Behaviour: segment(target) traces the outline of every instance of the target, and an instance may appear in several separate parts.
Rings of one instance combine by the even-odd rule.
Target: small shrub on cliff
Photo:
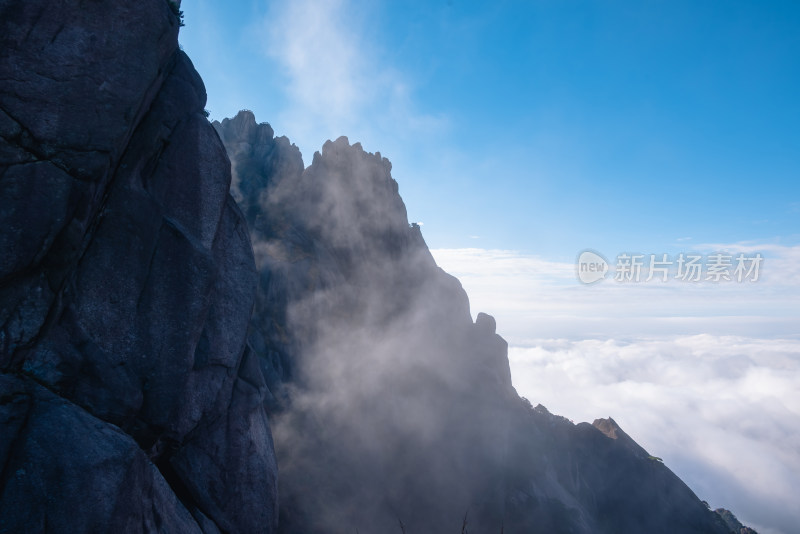
[[[180,10],[178,2],[174,0],[168,0],[168,4],[173,14],[179,18],[179,26],[181,27],[185,26],[184,19],[184,11]]]

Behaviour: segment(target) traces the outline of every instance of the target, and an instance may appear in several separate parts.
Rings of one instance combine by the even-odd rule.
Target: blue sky
[[[509,341],[513,383],[520,394],[576,421],[613,416],[630,435],[669,466],[712,506],[726,506],[763,534],[789,533],[800,523],[796,497],[800,489],[800,187],[800,3],[719,1],[579,2],[564,0],[517,2],[363,2],[359,0],[320,0],[215,2],[200,0],[183,4],[186,22],[179,39],[206,83],[212,119],[228,118],[244,107],[299,146],[307,163],[325,141],[342,135],[389,158],[412,222],[418,221],[439,265],[462,280],[473,309],[496,315],[499,333]],[[612,263],[619,252],[662,253],[729,251],[765,255],[758,283],[681,283],[619,284],[610,279],[585,287],[575,279],[574,260],[587,247],[603,253]]]
[[[500,2],[490,5],[457,1],[372,3],[342,0],[281,5],[264,2],[213,3],[208,1],[186,3],[186,25],[179,39],[206,81],[212,117],[220,119],[246,107],[299,145],[307,162],[326,139],[342,135],[390,158],[412,220],[423,221],[426,239],[433,248],[466,247],[519,250],[564,260],[589,246],[613,254],[622,250],[675,251],[687,237],[696,243],[754,241],[797,243],[800,239],[800,13],[800,5],[789,2]]]

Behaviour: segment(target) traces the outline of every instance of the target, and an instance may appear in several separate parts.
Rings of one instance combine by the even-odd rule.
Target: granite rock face
[[[229,192],[230,164],[223,145],[204,115],[205,88],[187,56],[178,49],[176,4],[160,0],[127,3],[11,1],[0,1],[0,288],[0,532],[150,532],[273,532],[277,521],[277,470],[264,398],[269,394],[257,359],[246,343],[257,278],[246,222]]]
[[[409,224],[388,160],[342,138],[325,144],[305,170],[298,150],[285,138],[275,138],[269,124],[257,124],[251,112],[243,112],[214,125],[227,148],[234,172],[233,191],[249,223],[260,278],[249,337],[269,386],[281,480],[280,533],[398,532],[400,522],[408,532],[435,533],[458,531],[466,517],[469,532],[628,533],[729,533],[729,529],[662,463],[642,449],[610,419],[576,425],[518,397],[512,386],[505,340],[497,335],[494,317],[481,313],[472,321],[467,297],[457,280],[437,267],[416,224]]]
[[[148,0],[134,3],[0,0],[0,469],[0,532],[281,532],[285,533],[392,532],[401,524],[410,532],[449,533],[466,521],[472,532],[631,533],[730,533],[731,519],[711,511],[668,469],[608,419],[576,425],[518,397],[512,386],[506,346],[492,317],[479,313],[474,323],[461,284],[436,266],[417,225],[410,225],[388,160],[342,138],[326,143],[306,169],[296,147],[246,112],[212,127],[204,117],[205,90],[188,57],[177,48],[179,2]],[[275,455],[282,465],[279,489]]]

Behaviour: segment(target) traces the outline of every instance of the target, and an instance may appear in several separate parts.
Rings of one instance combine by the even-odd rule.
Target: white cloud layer
[[[702,498],[715,507],[727,507],[762,534],[794,532],[800,518],[796,503],[800,488],[800,340],[797,330],[800,289],[797,273],[800,248],[775,245],[714,244],[700,247],[703,251],[724,250],[765,253],[762,280],[752,284],[690,284],[673,281],[656,284],[621,284],[606,280],[590,287],[578,283],[574,265],[508,251],[473,249],[433,250],[438,263],[447,271],[458,276],[470,296],[473,312],[486,311],[498,318],[498,330],[510,343],[509,354],[514,384],[520,394],[578,422],[611,416],[648,451],[661,458]]]
[[[698,495],[713,506],[730,508],[744,521],[758,526],[757,530],[766,532],[768,526],[788,534],[800,520],[795,500],[800,489],[800,340],[770,340],[729,336],[696,335],[622,342],[614,339],[576,341],[561,339],[532,340],[530,347],[512,347],[509,354],[515,384],[519,392],[555,412],[579,421],[611,416],[650,453],[661,457]]]

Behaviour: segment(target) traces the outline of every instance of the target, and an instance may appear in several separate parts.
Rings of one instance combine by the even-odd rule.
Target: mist
[[[512,394],[505,342],[495,334],[493,320],[485,316],[473,324],[467,298],[459,282],[437,267],[417,227],[410,225],[387,159],[341,139],[327,143],[304,171],[297,150],[278,140],[295,159],[281,159],[277,152],[251,154],[252,145],[233,148],[234,192],[250,222],[256,259],[262,279],[250,342],[258,353],[267,355],[264,366],[276,407],[273,429],[281,471],[283,508],[293,512],[283,518],[283,531],[388,531],[403,522],[411,530],[437,532],[458,528],[468,510],[486,506],[477,489],[486,487],[502,459],[505,430],[500,408]],[[256,126],[251,119],[224,122],[218,126],[224,141],[237,135],[236,128],[264,129],[256,138],[272,137],[267,125]],[[293,525],[294,517],[308,517],[313,513],[313,522]],[[275,309],[285,310],[285,315],[275,316]]]
[[[536,527],[551,532],[629,532],[692,528],[724,532],[717,517],[667,468],[654,460],[611,419],[578,425],[518,396],[512,384],[507,342],[496,333],[496,319],[471,307],[460,282],[437,266],[417,224],[410,224],[389,161],[379,153],[370,153],[344,137],[326,142],[305,169],[299,149],[284,137],[276,137],[269,124],[257,124],[252,112],[241,112],[234,118],[214,123],[232,161],[232,193],[247,218],[260,279],[248,342],[258,358],[270,392],[267,399],[280,471],[280,531],[285,533],[405,531],[427,533],[458,531],[465,519],[472,532],[524,532]],[[645,527],[637,510],[648,509]]]

